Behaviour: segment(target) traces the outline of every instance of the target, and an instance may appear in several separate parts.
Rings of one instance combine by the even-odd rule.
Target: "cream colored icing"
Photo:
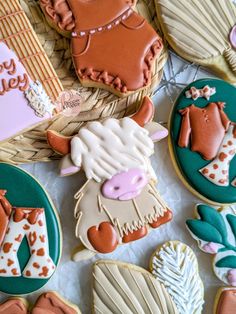
[[[78,136],[74,137],[71,142],[71,159],[75,165],[84,169],[87,178],[100,182],[105,179],[109,179],[114,175],[120,172],[129,170],[131,168],[140,168],[148,171],[148,166],[146,160],[154,153],[154,144],[149,136],[149,132],[144,128],[140,127],[137,123],[130,118],[127,117],[119,120],[111,118],[107,119],[103,122],[95,121],[89,123],[79,131]]]
[[[171,241],[166,243],[157,251],[155,253],[151,261],[152,273],[157,279],[165,285],[168,292],[175,303],[180,314],[199,314],[202,312],[204,292],[204,287],[198,272],[198,265],[196,257],[191,249],[186,245],[177,241]]]
[[[77,219],[76,236],[80,239],[84,246],[93,251],[95,250],[90,243],[87,236],[87,232],[90,227],[96,226],[105,221],[111,222],[117,232],[119,242],[121,243],[122,237],[129,232],[137,230],[141,227],[153,222],[159,217],[164,215],[168,208],[166,204],[160,196],[153,183],[149,182],[149,184],[144,187],[140,195],[133,199],[126,201],[113,200],[103,197],[100,192],[102,184],[92,179],[87,181],[81,189],[75,196],[77,203],[75,209],[75,218]]]
[[[200,63],[204,63],[204,59],[208,59],[207,63],[214,63],[211,58],[222,56],[231,68],[231,70],[235,72],[236,68],[236,53],[229,41],[229,35],[231,28],[235,25],[236,19],[236,6],[232,1],[218,0],[214,1],[210,0],[201,0],[197,1],[193,0],[156,0],[157,6],[157,13],[161,19],[161,23],[170,43],[177,52],[183,56],[194,60],[198,59]]]
[[[164,286],[147,271],[134,265],[119,262],[107,261],[99,261],[94,265],[93,275],[94,279],[93,290],[93,296],[94,300],[93,309],[96,314],[106,313],[107,314],[117,313],[134,314],[149,314],[153,313],[164,314],[177,314],[178,312],[174,304]]]

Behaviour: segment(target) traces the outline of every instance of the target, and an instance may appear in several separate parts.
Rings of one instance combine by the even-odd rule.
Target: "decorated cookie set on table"
[[[150,98],[146,96],[140,102],[139,109],[132,115],[89,122],[81,127],[78,133],[68,137],[49,128],[46,134],[48,144],[60,158],[60,176],[73,175],[83,170],[87,180],[74,196],[75,202],[74,216],[76,220],[75,234],[79,243],[73,254],[73,260],[79,262],[100,253],[108,255],[120,246],[146,237],[150,231],[172,221],[172,211],[156,189],[157,179],[149,158],[154,154],[154,143],[168,136],[168,130],[154,120],[154,106]],[[207,204],[197,204],[194,218],[186,221],[187,228],[201,250],[213,256],[213,268],[215,275],[226,285],[217,292],[214,312],[218,314],[233,314],[235,310],[236,276],[236,165],[236,116],[235,106],[236,91],[233,85],[218,79],[204,79],[193,82],[181,92],[172,109],[169,126],[169,145],[171,158],[178,175],[188,189]],[[117,0],[82,1],[74,0],[40,0],[39,4],[49,24],[63,35],[71,39],[72,57],[76,73],[82,85],[105,89],[120,97],[125,97],[150,85],[154,59],[159,58],[165,42],[148,23],[145,19],[135,12],[133,1]],[[59,263],[62,250],[61,228],[57,212],[43,187],[29,174],[13,165],[0,162],[0,291],[12,296],[0,304],[0,313],[9,314],[27,313],[38,314],[80,314],[79,308],[53,291],[43,292],[34,304],[29,304],[22,296],[36,291],[44,286],[53,275]],[[111,260],[98,260],[93,267],[92,309],[94,313],[132,313],[197,314],[202,312],[204,301],[204,287],[198,272],[198,262],[191,248],[178,241],[169,241],[158,247],[151,257],[149,271],[135,265]],[[162,30],[167,40],[176,52],[187,59],[210,67],[230,82],[235,82],[236,46],[236,8],[232,1],[201,1],[197,4],[193,1],[156,0],[157,12]],[[57,83],[56,73],[44,71],[45,76],[34,79],[37,66],[32,61],[42,59],[52,67],[37,39],[32,40],[32,47],[38,46],[38,52],[24,57],[24,41],[20,36],[20,31],[8,37],[2,29],[0,48],[0,102],[2,106],[2,122],[0,128],[0,142],[5,142],[46,121],[50,124],[54,116],[61,113],[56,101],[60,87]],[[3,19],[8,23],[14,14],[9,12]],[[19,45],[12,44],[14,37],[18,38]],[[31,57],[32,66],[26,64]],[[179,29],[172,26],[179,25]]]

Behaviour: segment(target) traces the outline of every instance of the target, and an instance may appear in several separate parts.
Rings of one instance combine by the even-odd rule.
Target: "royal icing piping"
[[[97,121],[88,123],[86,127],[80,128],[78,135],[73,138],[71,142],[71,158],[75,166],[82,166],[86,174],[87,180],[92,178],[98,182],[100,182],[105,179],[111,179],[112,176],[123,171],[127,171],[131,168],[139,168],[145,170],[147,170],[146,158],[150,157],[154,151],[154,146],[147,130],[141,127],[130,118],[116,119],[110,118],[102,122]]]
[[[210,97],[216,93],[216,88],[214,87],[210,87],[207,85],[201,89],[197,89],[197,88],[193,86],[188,90],[185,93],[186,98],[192,98],[193,100],[197,100],[199,98],[203,97],[208,100],[210,99]]]
[[[42,85],[39,81],[37,81],[29,84],[29,88],[25,91],[25,96],[29,102],[29,106],[34,110],[36,115],[41,118],[45,117],[47,115],[52,118],[53,112],[56,108],[56,107],[52,102],[46,93]]]
[[[209,254],[214,254],[213,267],[216,276],[225,283],[231,285],[236,286],[236,213],[233,207],[226,207],[217,211],[216,209],[206,205],[197,205],[197,212],[198,216],[197,219],[187,220],[187,226],[192,236],[198,243],[200,249]]]
[[[119,93],[126,93],[130,91],[135,91],[151,83],[151,71],[154,60],[161,52],[163,48],[162,40],[152,27],[147,23],[145,19],[131,9],[129,3],[124,0],[117,0],[116,2],[109,0],[103,0],[88,2],[73,0],[68,0],[67,3],[60,2],[61,6],[56,2],[49,0],[45,5],[45,0],[41,0],[40,3],[48,18],[55,24],[67,30],[69,25],[72,32],[72,55],[76,71],[80,79],[91,85],[95,83],[105,85],[110,88]],[[133,39],[140,38],[138,42]],[[124,45],[127,49],[121,49]],[[62,25],[57,23],[62,21]],[[122,63],[122,67],[117,65]],[[68,21],[68,25],[64,22]],[[75,26],[71,29],[71,25]],[[116,62],[112,62],[115,58]]]
[[[102,313],[125,313],[129,314],[134,313],[138,313],[142,314],[146,313],[177,314],[178,312],[171,298],[163,285],[148,272],[134,265],[110,261],[99,261],[95,264],[93,272],[94,282],[93,286],[94,310],[95,314]]]
[[[17,277],[21,276],[28,278],[36,278],[45,279],[51,277],[51,276],[55,270],[55,265],[49,255],[48,236],[44,209],[38,208],[14,208],[11,215],[7,231],[4,239],[0,248],[0,277]],[[25,235],[27,239],[31,256],[22,273],[20,268],[17,253]]]
[[[0,314],[28,314],[28,308],[23,299],[17,298],[13,298],[15,299],[9,299],[4,302],[0,304]]]
[[[179,111],[182,116],[182,120],[178,143],[179,146],[183,148],[188,146],[190,142],[190,135],[191,137],[191,150],[200,153],[204,159],[209,160],[215,158],[217,154],[222,141],[225,135],[225,132],[229,129],[230,121],[227,116],[224,112],[225,103],[219,102],[216,103],[209,103],[206,107],[202,108],[191,105]]]
[[[229,37],[231,46],[235,49],[236,49],[236,25],[234,26],[233,26],[230,32]]]
[[[8,48],[3,42],[0,42],[0,92],[1,112],[0,141],[7,139],[26,129],[27,129],[40,122],[43,121],[43,117],[39,114],[36,115],[34,110],[30,106],[36,106],[36,97],[30,97],[30,95],[37,85],[37,87],[40,94],[40,99],[45,102],[46,106],[49,104],[48,98],[46,98],[44,89],[37,83],[34,84],[21,63],[13,51]],[[29,102],[32,100],[32,104]]]
[[[204,291],[203,284],[198,273],[198,267],[197,260],[192,250],[184,244],[179,242],[167,242],[155,253],[151,261],[152,273],[159,281],[163,283],[175,303],[180,314],[200,314],[202,311],[204,300],[203,301]]]
[[[231,125],[225,135],[223,140],[221,144],[217,155],[215,159],[210,163],[198,171],[207,179],[213,183],[219,186],[229,186],[229,174],[230,164],[232,160],[236,154],[236,125]],[[232,186],[235,186],[236,172],[234,173],[235,177],[232,182]]]

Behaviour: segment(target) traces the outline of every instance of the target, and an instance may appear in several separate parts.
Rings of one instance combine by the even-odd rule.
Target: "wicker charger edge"
[[[31,23],[58,76],[62,83],[64,89],[74,89],[80,91],[83,101],[80,114],[75,117],[56,116],[52,121],[44,123],[32,130],[24,133],[1,145],[0,156],[1,161],[9,162],[15,164],[44,161],[48,161],[59,158],[58,154],[51,150],[47,143],[45,135],[45,130],[52,129],[58,131],[65,135],[74,135],[84,123],[93,120],[102,119],[110,116],[117,117],[121,117],[132,114],[137,108],[142,98],[146,95],[152,96],[155,89],[162,77],[163,68],[168,56],[167,49],[163,50],[162,54],[154,64],[151,86],[131,95],[126,98],[119,98],[104,90],[93,88],[85,88],[80,85],[74,71],[70,51],[70,41],[60,35],[48,25],[42,13],[38,4],[33,0],[19,0],[20,3]],[[153,27],[158,30],[154,0],[139,0],[136,6],[136,11],[146,18]]]

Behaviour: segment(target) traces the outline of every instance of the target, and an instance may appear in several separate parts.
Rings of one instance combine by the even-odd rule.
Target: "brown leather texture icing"
[[[52,292],[48,292],[41,295],[36,302],[34,307],[31,312],[31,314],[77,314],[78,312],[66,302],[62,299],[56,294]]]
[[[230,290],[226,290],[222,291],[222,292],[219,299],[216,311],[216,314],[235,314],[236,310],[236,290],[234,289],[228,289]]]
[[[209,103],[206,107],[202,108],[196,107],[195,105],[191,105],[179,111],[182,116],[182,121],[178,144],[181,147],[187,147],[191,141],[191,150],[200,153],[204,159],[209,160],[213,159],[217,154],[220,145],[222,141],[226,131],[229,129],[230,121],[227,116],[224,112],[224,106],[225,104],[221,102],[215,103]]]

